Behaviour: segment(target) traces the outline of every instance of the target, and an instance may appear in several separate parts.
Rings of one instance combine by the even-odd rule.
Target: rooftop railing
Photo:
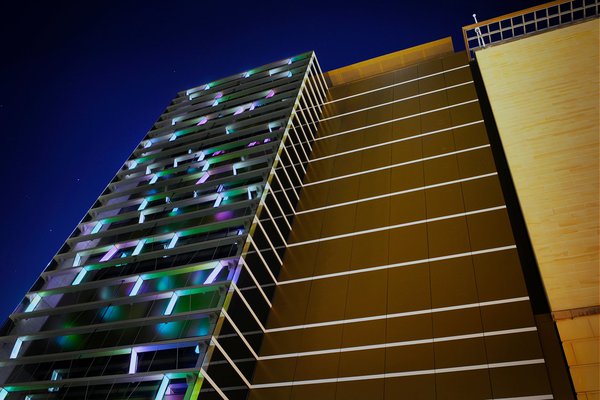
[[[600,0],[559,0],[547,3],[466,26],[462,28],[465,47],[470,57],[474,58],[475,51],[485,47],[557,27],[586,19],[597,17],[600,13]]]

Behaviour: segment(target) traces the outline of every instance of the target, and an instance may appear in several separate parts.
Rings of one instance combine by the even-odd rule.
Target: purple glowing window
[[[208,172],[207,172],[202,175],[202,177],[195,183],[197,184],[201,184],[207,181],[210,175]]]
[[[100,259],[100,262],[104,262],[110,260],[115,253],[119,250],[116,246],[113,246],[112,248],[108,250],[106,254]]]

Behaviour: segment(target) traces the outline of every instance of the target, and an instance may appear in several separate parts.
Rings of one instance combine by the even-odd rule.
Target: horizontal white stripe
[[[322,140],[338,136],[343,135],[357,131],[367,129],[373,127],[384,125],[422,115],[430,114],[435,112],[457,107],[468,104],[478,102],[478,99],[474,99],[466,101],[443,107],[422,112],[380,122],[340,132],[338,132],[328,135],[320,137],[315,138],[315,141]]]
[[[379,315],[366,317],[329,321],[299,325],[288,326],[266,329],[265,333],[286,331],[293,330],[347,324],[396,318],[411,316],[466,309],[518,302],[527,301],[530,297],[524,296],[521,297],[484,302],[480,302],[460,305],[434,308],[412,311],[397,313]]]
[[[252,389],[258,389],[278,387],[319,384],[356,381],[380,379],[386,379],[400,377],[435,374],[477,370],[499,368],[528,365],[541,364],[545,363],[544,359],[533,359],[529,360],[475,365],[456,367],[431,369],[429,370],[421,370],[397,372],[369,375],[331,378],[296,381],[278,382],[252,385]]]
[[[445,87],[427,92],[398,99],[387,102],[381,103],[371,106],[360,109],[347,112],[320,119],[319,122],[321,122],[354,114],[360,112],[366,111],[380,107],[397,103],[416,98],[444,91],[473,83],[472,81],[465,82],[446,87]]]
[[[403,166],[431,160],[468,152],[490,147],[490,144],[486,144],[484,145],[476,146],[474,147],[441,154],[408,161],[384,166],[368,170],[365,170],[349,174],[343,175],[338,176],[317,181],[305,183],[301,186],[311,186],[324,183],[347,178],[371,173]]]
[[[461,66],[442,71],[416,78],[389,85],[359,93],[357,94],[351,95],[334,100],[323,103],[325,105],[337,102],[364,95],[394,87],[418,81],[424,79],[439,75],[461,69],[469,67],[469,65],[467,64]]]
[[[553,395],[552,394],[548,394],[546,395],[542,395],[526,396],[520,397],[500,398],[493,398],[493,400],[549,400],[554,399]]]
[[[312,212],[320,211],[333,208],[375,200],[383,198],[415,192],[449,185],[481,179],[497,175],[497,171],[492,173],[484,174],[476,176],[429,185],[383,194],[340,203],[319,207],[296,212],[295,215],[299,215]]]
[[[205,378],[215,391],[220,395],[222,399],[227,400],[228,400],[228,398],[223,392],[220,387],[216,384],[208,374],[204,368],[200,368],[200,372],[203,378]]]
[[[289,243],[288,248],[293,247],[339,239],[344,238],[363,235],[367,234],[417,225],[444,220],[462,217],[505,209],[505,205],[477,210],[430,218],[398,224],[382,227],[353,232],[315,239],[305,241],[301,242]]]
[[[393,268],[420,264],[464,257],[501,251],[516,249],[516,245],[508,245],[510,246],[505,246],[474,251],[454,254],[443,256],[427,258],[423,259],[391,264],[360,269],[356,269],[334,273],[319,275],[275,282],[278,285],[292,284],[320,279],[325,279],[342,276],[369,272]]]
[[[482,332],[478,333],[425,339],[368,345],[320,350],[282,354],[277,354],[257,357],[260,360],[267,360],[297,357],[301,357],[345,352],[360,351],[413,345],[462,340],[476,338],[481,338],[489,336],[496,336],[536,331],[537,327],[528,327],[526,328],[521,328],[488,332]]]
[[[485,122],[483,120],[479,120],[471,122],[428,132],[423,133],[394,140],[390,141],[362,147],[352,150],[345,151],[325,156],[309,159],[308,162],[309,163],[335,157],[341,156],[375,148],[390,145],[396,143],[424,137],[441,133],[456,129],[458,129],[469,126]]]
[[[225,351],[214,336],[213,336],[211,340],[211,345],[215,345],[226,359],[229,363],[234,369],[247,386],[249,387],[253,386],[251,384],[245,376],[239,369],[237,366],[230,357]]]

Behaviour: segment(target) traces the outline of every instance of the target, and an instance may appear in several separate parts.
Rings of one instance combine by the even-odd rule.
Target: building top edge
[[[336,86],[352,82],[395,70],[455,52],[451,37],[446,37],[441,39],[394,52],[325,72],[325,77],[330,84]]]

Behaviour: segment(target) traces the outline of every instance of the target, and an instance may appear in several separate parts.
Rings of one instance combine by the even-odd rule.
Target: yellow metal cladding
[[[301,191],[276,288],[250,392],[249,400],[286,399],[443,399],[552,398],[552,390],[505,204],[466,55],[441,52],[380,73],[377,58],[347,68],[357,73],[344,76],[330,87]],[[367,65],[373,65],[373,73],[364,72]]]
[[[585,399],[598,398],[600,372],[598,366],[599,250],[599,216],[598,212],[599,180],[599,20],[596,19],[478,51],[477,57],[540,270],[569,364],[576,391]]]
[[[325,74],[327,79],[334,85],[339,85],[351,82],[360,79],[371,77],[375,75],[392,71],[438,56],[451,54],[454,50],[451,37],[447,37],[442,39],[381,56],[329,71]]]

